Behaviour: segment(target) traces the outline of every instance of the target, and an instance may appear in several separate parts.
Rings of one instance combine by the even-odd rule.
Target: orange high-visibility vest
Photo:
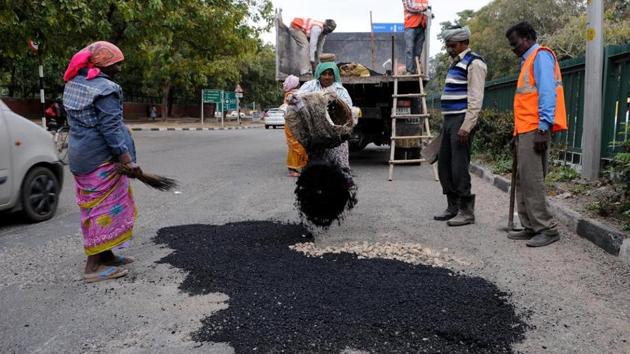
[[[556,108],[554,122],[552,129],[553,132],[557,132],[567,130],[567,123],[564,92],[560,67],[555,53],[551,49],[541,46],[526,58],[518,78],[516,91],[514,99],[514,135],[530,132],[538,129],[540,120],[538,103],[539,101],[539,95],[534,76],[534,63],[536,56],[540,50],[545,50],[549,52],[553,55],[555,62],[555,71],[554,78],[556,82]]]
[[[427,20],[426,15],[423,14],[408,12],[405,8],[404,13],[404,28],[417,28],[419,27],[426,28],[426,22]],[[428,0],[414,0],[415,6],[420,7],[428,8]]]
[[[325,24],[324,22],[319,21],[309,18],[294,18],[292,22],[291,21],[291,26],[297,29],[301,29],[305,33],[307,37],[310,37],[312,26],[317,26],[323,29]]]

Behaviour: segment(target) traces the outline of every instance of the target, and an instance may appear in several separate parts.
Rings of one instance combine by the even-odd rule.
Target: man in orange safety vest
[[[552,133],[567,130],[567,123],[561,72],[556,55],[552,50],[536,43],[536,32],[528,22],[521,22],[508,29],[506,34],[513,52],[520,58],[521,67],[514,99],[514,146],[517,163],[516,178],[516,194],[518,214],[524,230],[510,232],[508,238],[515,240],[526,240],[529,247],[539,247],[548,245],[559,240],[560,236],[557,227],[557,223],[549,210],[545,195],[544,179],[547,172],[548,149]]]
[[[335,30],[336,24],[334,20],[328,19],[323,22],[308,18],[299,18],[295,17],[291,23],[290,28],[290,34],[294,41],[298,45],[299,61],[300,75],[307,75],[312,73],[319,62],[318,58],[322,53],[325,36]]]

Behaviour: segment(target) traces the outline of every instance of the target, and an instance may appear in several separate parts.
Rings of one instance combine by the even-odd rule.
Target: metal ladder
[[[427,140],[430,142],[433,138],[430,128],[429,119],[430,115],[427,108],[422,72],[418,58],[416,57],[416,61],[417,73],[409,75],[394,75],[394,92],[392,96],[393,101],[391,119],[392,119],[391,128],[390,156],[389,165],[389,175],[388,180],[392,182],[393,176],[394,166],[404,164],[414,164],[428,161],[424,158],[412,159],[406,159],[396,160],[395,155],[396,145],[397,141],[414,139]],[[398,98],[420,98],[421,104],[421,114],[398,114]],[[396,124],[397,120],[414,120],[418,120],[420,135],[397,135],[396,130]],[[419,86],[419,93],[398,94],[398,78],[417,78]],[[435,180],[438,181],[438,176],[436,164],[432,165]]]

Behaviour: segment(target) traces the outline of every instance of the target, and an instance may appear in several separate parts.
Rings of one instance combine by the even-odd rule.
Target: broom
[[[125,165],[121,164],[117,164],[118,172],[132,178],[136,178],[137,179],[146,185],[154,189],[161,191],[170,191],[178,186],[178,181],[174,179],[150,173],[144,171],[138,167],[134,168],[130,168]]]

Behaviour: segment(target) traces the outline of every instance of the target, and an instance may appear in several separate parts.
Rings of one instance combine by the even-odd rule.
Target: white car
[[[285,122],[285,111],[280,108],[271,108],[264,114],[264,118],[265,128],[273,127],[275,129],[276,126],[284,126]]]
[[[14,113],[0,99],[0,212],[9,212],[21,210],[30,222],[39,222],[52,218],[56,212],[63,181],[63,166],[59,159],[51,133],[27,119]]]

